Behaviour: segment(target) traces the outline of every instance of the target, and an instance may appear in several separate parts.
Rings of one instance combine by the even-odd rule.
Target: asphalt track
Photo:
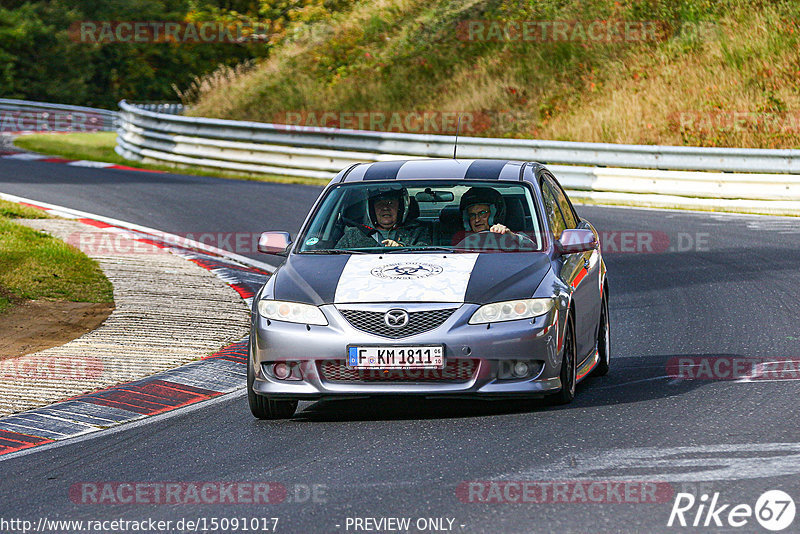
[[[233,396],[171,415],[0,460],[0,519],[129,520],[159,520],[279,517],[277,532],[376,532],[355,527],[354,518],[411,518],[411,533],[418,518],[449,518],[438,532],[765,532],[753,516],[739,529],[727,525],[728,509],[719,516],[725,525],[701,527],[667,527],[676,492],[719,494],[719,504],[754,504],[763,491],[780,488],[800,503],[800,424],[798,372],[779,375],[796,380],[678,380],[669,377],[673,358],[758,358],[781,360],[800,357],[800,219],[579,206],[578,211],[604,233],[611,292],[612,370],[607,377],[586,379],[580,386],[575,403],[555,409],[536,401],[492,403],[457,401],[360,400],[301,404],[301,410],[291,421],[259,422],[250,416],[244,396]],[[0,160],[0,191],[178,233],[202,232],[258,232],[266,229],[296,231],[319,188],[160,174],[78,168],[48,163]],[[277,504],[85,504],[70,488],[85,482],[208,482],[276,482],[287,489],[287,498]],[[567,499],[534,493],[526,502],[473,502],[458,490],[469,481],[533,481],[545,483],[642,481],[660,484],[657,502],[640,503],[623,492],[641,487],[629,482],[616,490],[591,494],[609,502],[585,502],[571,484]],[[691,526],[698,509],[696,505],[684,515]],[[800,532],[800,517],[785,532]]]

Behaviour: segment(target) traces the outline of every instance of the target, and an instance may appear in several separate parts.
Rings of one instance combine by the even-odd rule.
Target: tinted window
[[[561,234],[566,227],[566,224],[558,204],[557,198],[553,189],[552,183],[549,180],[541,179],[544,206],[548,221],[553,232],[555,239],[560,239]]]
[[[578,220],[574,213],[570,204],[566,196],[562,190],[550,176],[544,174],[544,178],[551,188],[554,196],[561,210],[567,228],[577,228],[578,224]]]

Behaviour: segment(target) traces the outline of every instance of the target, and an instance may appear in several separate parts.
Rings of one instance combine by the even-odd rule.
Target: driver
[[[420,225],[411,223],[404,224],[408,216],[410,203],[408,191],[404,188],[386,188],[371,190],[368,199],[370,220],[374,226],[365,225],[356,223],[352,226],[346,227],[343,237],[336,243],[336,248],[366,248],[381,245],[388,247],[397,247],[413,245],[428,245],[429,241],[425,235],[425,228]]]
[[[506,244],[518,249],[522,245],[529,247],[533,243],[527,236],[513,232],[505,224],[506,206],[501,194],[495,189],[488,187],[472,187],[461,198],[459,207],[462,214],[464,230],[458,232],[453,236],[452,245],[461,243],[470,236],[482,232],[489,232],[508,235],[513,241]],[[500,248],[508,248],[504,246]]]

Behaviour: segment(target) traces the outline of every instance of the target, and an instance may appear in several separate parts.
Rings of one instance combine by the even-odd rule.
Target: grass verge
[[[14,141],[15,146],[27,150],[49,155],[78,160],[86,160],[104,162],[149,170],[154,170],[191,175],[281,183],[294,183],[310,185],[325,185],[329,181],[322,179],[282,176],[278,175],[259,175],[231,172],[206,170],[190,167],[162,165],[142,163],[126,159],[117,154],[114,150],[117,134],[113,132],[98,132],[94,133],[33,134],[17,137]]]
[[[20,148],[50,155],[63,157],[69,159],[82,159],[128,165],[126,160],[114,152],[116,133],[112,132],[97,132],[95,133],[41,134],[22,135],[14,140],[14,144]]]
[[[0,313],[7,311],[16,304],[26,300],[57,300],[79,302],[113,303],[112,285],[104,275],[96,262],[63,241],[13,222],[13,218],[49,218],[45,213],[35,209],[0,199]]]

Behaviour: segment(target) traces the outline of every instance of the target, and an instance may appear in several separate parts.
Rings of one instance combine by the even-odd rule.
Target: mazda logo
[[[386,312],[384,316],[384,322],[388,327],[397,329],[405,327],[409,321],[409,314],[405,310],[399,309],[394,309]]]

